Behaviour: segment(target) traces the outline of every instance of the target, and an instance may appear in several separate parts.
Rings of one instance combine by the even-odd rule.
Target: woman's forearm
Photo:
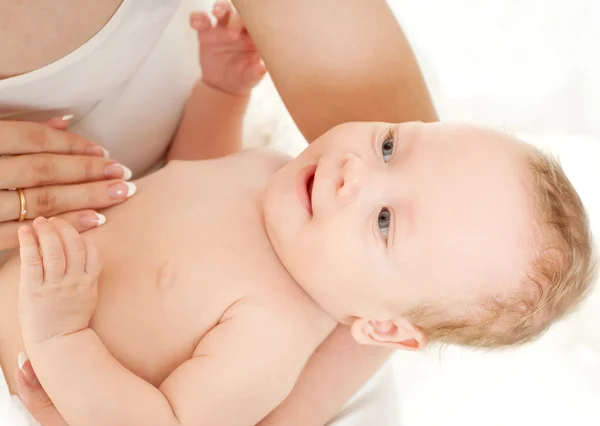
[[[207,85],[200,80],[194,88],[187,102],[180,125],[166,157],[166,161],[175,160],[202,160],[216,158],[234,153],[240,150],[242,145],[242,136],[243,120],[249,100],[249,96],[229,94]]]
[[[408,42],[385,0],[232,0],[253,38],[283,100],[304,136],[310,141],[337,124],[350,121],[381,121],[398,122],[418,120],[425,121],[437,121],[437,115],[416,59]]]
[[[358,345],[353,339],[347,327],[340,325],[315,352],[299,378],[292,392],[284,402],[260,422],[258,426],[300,425],[305,426],[323,426],[331,420],[354,394],[383,364],[391,354],[391,350],[379,347]]]

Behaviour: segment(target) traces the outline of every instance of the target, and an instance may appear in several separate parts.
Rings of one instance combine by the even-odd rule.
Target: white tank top
[[[176,128],[184,103],[198,72],[195,36],[187,24],[189,10],[194,0],[125,0],[105,26],[83,45],[66,56],[40,69],[0,81],[0,119],[20,119],[32,121],[44,121],[52,117],[75,114],[69,130],[80,134],[106,148],[113,158],[127,165],[137,175],[146,171],[161,158]]]

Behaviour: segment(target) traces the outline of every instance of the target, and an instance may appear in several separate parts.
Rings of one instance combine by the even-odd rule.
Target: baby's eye
[[[389,162],[390,159],[394,151],[394,141],[393,137],[388,137],[382,144],[381,149],[383,157],[383,159],[385,163]]]
[[[378,217],[378,226],[383,237],[387,243],[389,229],[391,221],[391,214],[388,208],[383,207],[381,210]]]

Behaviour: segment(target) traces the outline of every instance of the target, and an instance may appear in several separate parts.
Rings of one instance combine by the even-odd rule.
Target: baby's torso
[[[237,302],[257,300],[266,305],[294,300],[289,316],[303,322],[303,303],[307,303],[306,298],[278,261],[265,233],[260,206],[260,195],[268,177],[281,165],[283,159],[245,153],[229,159],[199,163],[174,163],[139,182],[137,195],[123,205],[106,212],[108,220],[103,227],[88,233],[98,245],[104,257],[104,269],[99,282],[99,301],[91,324],[116,359],[133,372],[157,386],[179,365],[189,357],[202,337],[219,322],[227,308]],[[22,348],[17,316],[18,258],[11,258],[0,272],[0,360],[12,391],[15,387],[10,376],[16,366],[17,354]]]

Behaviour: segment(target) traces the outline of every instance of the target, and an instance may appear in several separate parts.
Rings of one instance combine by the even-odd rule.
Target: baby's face
[[[384,320],[401,308],[412,309],[428,302],[469,304],[500,292],[521,279],[530,259],[529,244],[533,222],[532,206],[527,196],[528,181],[523,154],[528,147],[505,136],[491,131],[459,124],[385,123],[347,123],[332,129],[311,144],[299,157],[282,168],[269,182],[264,201],[267,231],[277,254],[292,276],[318,303],[338,320],[351,316]]]

